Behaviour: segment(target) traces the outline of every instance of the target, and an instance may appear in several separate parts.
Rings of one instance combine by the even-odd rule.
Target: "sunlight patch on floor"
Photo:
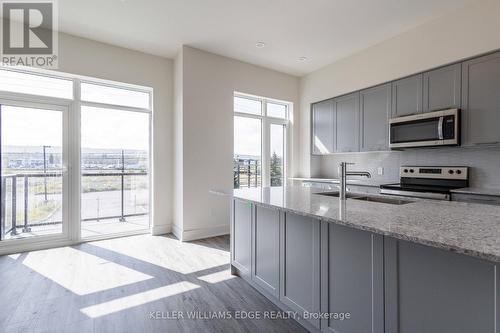
[[[49,250],[30,252],[23,261],[24,265],[42,275],[48,278],[76,294],[83,295],[104,291],[110,289],[135,283],[154,278],[151,276],[143,273],[79,250],[71,247],[64,247]]]
[[[93,242],[92,245],[98,247],[108,250],[154,265],[182,274],[189,274],[229,263],[230,257],[228,251],[187,242],[180,242],[179,240],[162,236],[154,236],[146,235],[144,236],[138,236],[135,240],[133,247],[128,244],[117,239],[113,239],[104,241]],[[201,256],[186,256],[183,254],[190,251],[198,252]],[[142,251],[141,248],[149,248],[154,249],[151,251]],[[204,260],[205,257],[210,257],[210,261]]]
[[[228,269],[223,271],[205,275],[197,278],[208,283],[212,283],[213,284],[228,280],[235,278],[235,276],[231,275],[229,270]]]
[[[18,254],[14,254],[8,255],[8,257],[14,260],[17,260],[21,255],[21,253],[16,253]]]
[[[114,313],[161,299],[183,293],[200,287],[198,285],[185,281],[176,283],[143,292],[123,297],[106,302],[101,303],[87,307],[81,309],[81,312],[92,318],[96,318]]]

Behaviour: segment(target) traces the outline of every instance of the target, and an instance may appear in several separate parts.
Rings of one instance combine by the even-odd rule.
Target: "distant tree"
[[[270,170],[271,186],[282,186],[282,175],[281,160],[276,153],[277,152],[273,152],[270,163]]]

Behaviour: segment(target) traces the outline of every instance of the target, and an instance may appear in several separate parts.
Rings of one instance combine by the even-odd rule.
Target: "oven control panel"
[[[404,166],[400,168],[400,178],[422,178],[441,179],[464,180],[468,180],[468,167],[438,167],[416,166]]]

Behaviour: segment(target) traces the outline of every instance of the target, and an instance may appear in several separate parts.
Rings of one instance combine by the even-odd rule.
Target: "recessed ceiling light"
[[[306,57],[302,56],[304,57],[299,57],[298,60],[301,61],[306,61],[307,59],[307,57]]]
[[[258,42],[254,45],[258,48],[263,48],[267,45],[263,42]]]

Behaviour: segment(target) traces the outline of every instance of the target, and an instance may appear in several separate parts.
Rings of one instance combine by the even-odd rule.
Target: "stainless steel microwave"
[[[451,146],[460,144],[460,109],[449,109],[447,110],[437,111],[394,118],[390,119],[389,123],[390,127],[390,149],[399,149],[417,147]]]

